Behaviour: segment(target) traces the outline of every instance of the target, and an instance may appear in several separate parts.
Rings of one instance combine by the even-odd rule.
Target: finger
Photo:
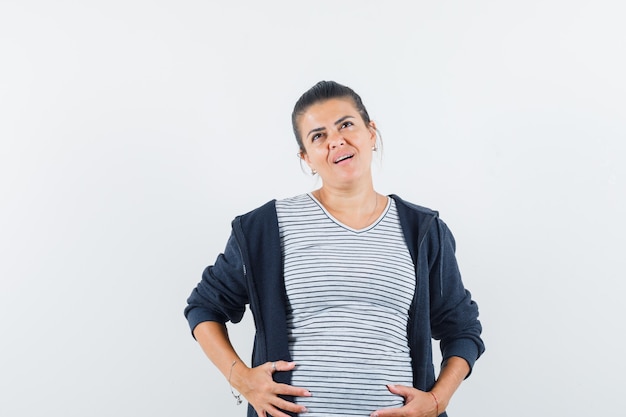
[[[408,412],[409,409],[405,406],[398,408],[393,408],[381,409],[374,412],[369,417],[402,417],[411,415],[415,415]]]
[[[381,409],[383,410],[378,410],[371,414],[370,417],[396,417],[403,416],[401,409]]]
[[[284,413],[277,408],[271,405],[267,408],[269,409],[266,411],[270,413],[272,417],[290,417],[290,416]],[[265,415],[265,410],[264,413]]]
[[[304,388],[294,386],[286,384],[276,384],[275,394],[292,396],[299,397],[310,397],[312,396],[311,392]]]
[[[259,417],[270,417],[270,413],[272,417],[291,417],[285,413],[285,411],[296,413],[305,413],[308,411],[305,406],[290,402],[280,397],[276,396],[271,398],[268,402],[258,403],[253,406]]]
[[[298,414],[299,413],[304,413],[308,412],[305,406],[289,402],[285,400],[279,398],[279,400],[272,403],[268,403],[261,411],[264,415],[267,413],[271,414],[272,417],[291,417],[284,412],[286,411]],[[254,407],[260,417],[262,415],[256,407]]]
[[[393,394],[401,396],[405,398],[405,404],[407,403],[414,397],[413,388],[401,385],[387,384],[387,389]],[[370,415],[370,417],[391,417],[402,416],[406,415],[406,405],[399,408],[377,410]]]
[[[269,366],[270,372],[274,373],[275,372],[279,372],[292,370],[295,368],[296,364],[295,362],[279,361],[276,361],[272,362],[268,362]]]
[[[275,401],[273,405],[278,408],[282,410],[289,411],[295,413],[305,413],[308,411],[304,405],[297,404],[292,402],[290,402],[279,397],[277,401]]]
[[[392,393],[403,397],[406,399],[412,398],[414,395],[414,388],[401,385],[397,385],[389,384],[387,386],[388,390]]]

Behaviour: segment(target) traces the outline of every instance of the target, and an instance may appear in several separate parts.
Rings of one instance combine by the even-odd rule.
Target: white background
[[[133,1],[0,1],[0,416],[244,416],[245,406],[236,407],[225,379],[215,370],[192,339],[182,314],[186,298],[204,270],[224,247],[232,218],[269,200],[309,191],[320,185],[299,168],[289,115],[298,96],[320,79],[332,79],[355,88],[384,135],[384,153],[375,170],[377,189],[438,210],[455,234],[464,281],[479,304],[487,351],[451,403],[451,416],[618,415],[624,412],[624,291],[626,212],[626,7],[622,1],[329,1],[290,2]],[[249,358],[253,324],[249,318],[231,331],[238,348]]]

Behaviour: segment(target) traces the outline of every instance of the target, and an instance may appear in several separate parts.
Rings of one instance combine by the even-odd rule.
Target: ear
[[[374,121],[370,121],[368,127],[370,131],[372,136],[371,139],[374,145],[375,145],[377,137],[377,131],[376,124]]]
[[[299,153],[299,158],[300,156],[301,160],[305,161],[307,165],[308,165],[310,169],[314,169],[313,168],[310,163],[309,155],[302,150]]]

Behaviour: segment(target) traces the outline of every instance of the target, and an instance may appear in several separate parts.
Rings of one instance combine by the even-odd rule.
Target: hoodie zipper
[[[249,300],[250,309],[253,313],[257,337],[254,338],[258,341],[263,341],[263,351],[257,353],[258,357],[265,358],[267,355],[267,349],[262,318],[260,312],[258,296],[255,290],[252,278],[247,272],[247,268],[246,266],[249,262],[247,254],[244,244],[245,243],[245,239],[242,228],[240,218],[236,218],[233,229],[235,238],[242,262],[242,272],[248,288]],[[253,310],[252,306],[256,307]]]

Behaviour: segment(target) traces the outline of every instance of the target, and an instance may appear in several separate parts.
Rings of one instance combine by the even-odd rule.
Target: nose
[[[342,146],[345,144],[345,140],[341,133],[339,131],[335,131],[334,134],[331,134],[328,141],[329,145],[329,146],[332,150],[338,146]]]

